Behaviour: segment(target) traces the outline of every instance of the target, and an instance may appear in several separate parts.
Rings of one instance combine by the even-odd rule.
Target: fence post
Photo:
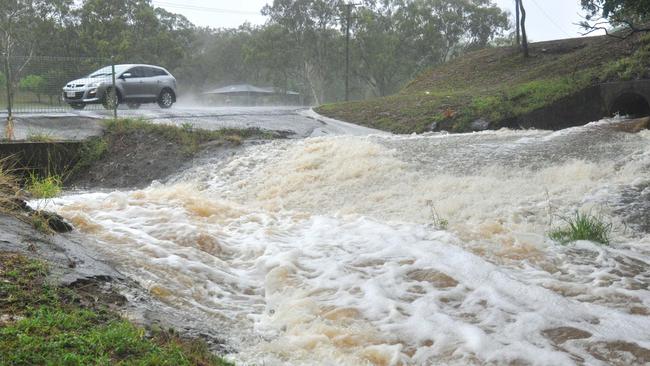
[[[11,81],[12,77],[10,71],[9,60],[9,56],[7,51],[3,52],[4,65],[5,77],[6,81],[7,107],[7,112],[8,112],[5,129],[5,138],[9,140],[14,140],[14,129],[12,109],[12,92]]]
[[[118,95],[117,93],[116,84],[115,66],[114,57],[111,57],[112,78],[112,91],[114,94],[113,110],[113,114],[114,120],[117,120]]]

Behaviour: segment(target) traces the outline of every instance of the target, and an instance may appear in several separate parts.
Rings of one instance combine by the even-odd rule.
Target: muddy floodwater
[[[341,136],[278,141],[249,146],[230,159],[204,157],[166,184],[155,183],[145,190],[74,194],[56,200],[53,207],[87,236],[87,244],[164,302],[192,315],[195,322],[187,326],[220,330],[233,353],[229,357],[241,364],[276,365],[575,365],[644,364],[650,360],[650,130],[634,134],[616,131],[611,119],[557,132],[504,130],[462,135],[379,136]],[[577,210],[602,215],[615,225],[610,247],[585,241],[563,246],[549,240],[546,234]],[[449,221],[445,229],[434,216]]]

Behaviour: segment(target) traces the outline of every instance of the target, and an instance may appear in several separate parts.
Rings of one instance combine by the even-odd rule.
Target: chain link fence
[[[15,114],[67,112],[77,109],[114,109],[110,99],[111,95],[98,95],[93,90],[93,86],[102,83],[113,84],[112,64],[111,59],[70,57],[24,56],[8,56],[4,55],[0,75],[0,115],[4,114],[8,120]]]

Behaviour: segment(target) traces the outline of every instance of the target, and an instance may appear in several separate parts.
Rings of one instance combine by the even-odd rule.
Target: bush
[[[61,177],[57,175],[49,175],[43,178],[38,177],[35,173],[31,173],[27,182],[26,187],[27,191],[31,193],[35,198],[42,199],[55,198],[62,190],[63,181]]]
[[[579,240],[586,240],[605,245],[610,245],[610,236],[613,226],[610,222],[606,222],[601,216],[595,216],[588,213],[582,213],[577,210],[573,217],[563,217],[562,220],[567,224],[563,227],[554,229],[549,233],[549,237],[553,240],[558,242],[564,245]]]

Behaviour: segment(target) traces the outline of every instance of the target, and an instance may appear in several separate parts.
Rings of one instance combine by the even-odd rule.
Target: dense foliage
[[[650,31],[650,27],[646,26],[650,18],[650,0],[581,0],[582,8],[587,11],[586,21],[582,22],[582,26],[589,31],[600,30],[604,30],[608,32],[611,25],[627,30],[627,35],[618,35],[618,37],[626,37],[633,33]]]
[[[236,29],[198,28],[184,17],[154,6],[151,0],[85,0],[81,2],[69,0],[0,0],[0,8],[9,10],[0,14],[1,46],[8,56],[25,56],[24,62],[13,65],[12,81],[18,89],[22,78],[34,73],[29,82],[23,82],[23,90],[54,89],[47,82],[59,85],[82,67],[63,73],[60,68],[34,64],[42,56],[98,58],[96,61],[83,61],[85,69],[105,64],[112,56],[117,63],[151,63],[164,66],[175,74],[184,89],[198,92],[227,84],[244,82],[276,86],[281,89],[299,91],[307,101],[317,103],[340,100],[344,94],[344,79],[346,10],[339,0],[275,0],[260,11],[269,18],[263,26],[243,25]],[[508,14],[488,0],[367,0],[353,9],[351,20],[351,87],[353,98],[392,94],[416,74],[425,68],[457,56],[466,50],[484,47],[502,35],[509,27]],[[39,85],[35,85],[36,75],[45,78]]]
[[[642,16],[647,16],[650,12],[650,1],[644,0],[581,0],[581,3],[584,9],[590,12],[591,16],[598,15],[602,16],[604,18],[608,18],[614,16],[621,15],[624,13],[641,15]]]

